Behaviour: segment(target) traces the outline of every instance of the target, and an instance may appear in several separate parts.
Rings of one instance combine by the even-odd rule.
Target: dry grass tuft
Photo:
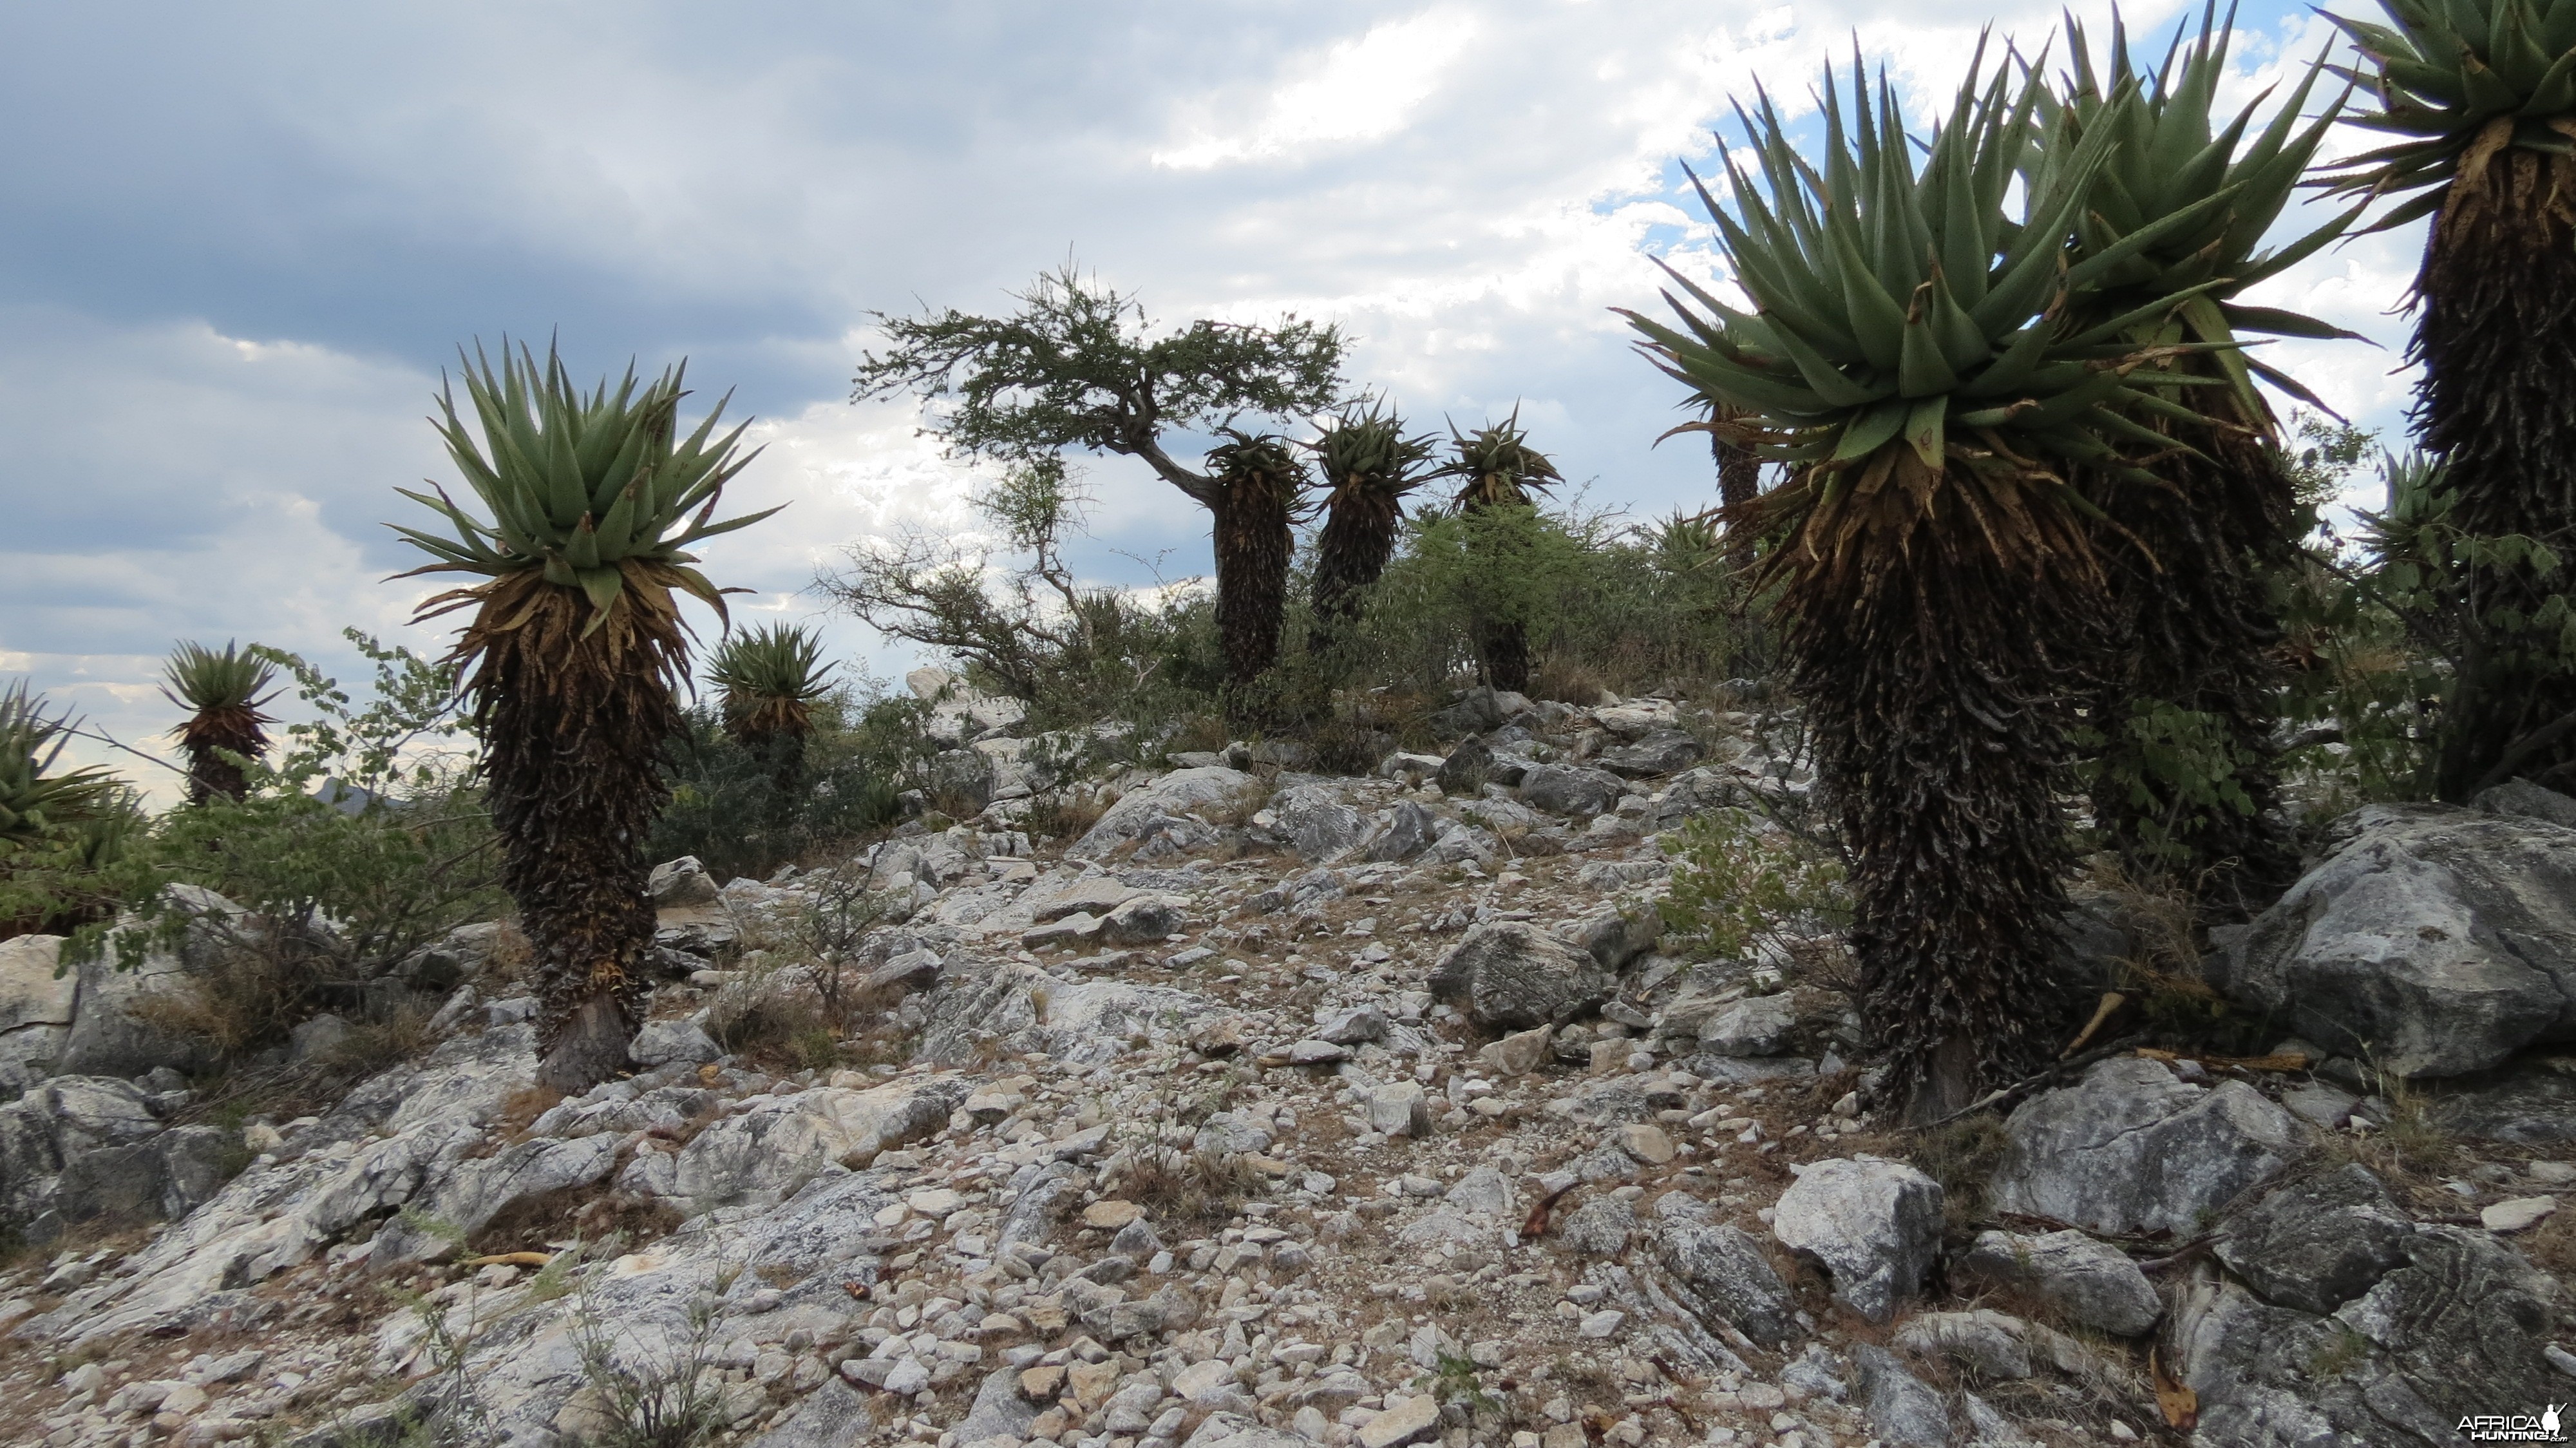
[[[569,1187],[515,1201],[473,1235],[468,1245],[473,1254],[550,1250],[555,1244],[575,1240],[594,1244],[613,1239],[630,1246],[655,1240],[677,1229],[684,1217],[666,1202],[590,1187]]]
[[[2010,1147],[2000,1119],[1990,1112],[1980,1112],[1906,1137],[1906,1158],[1943,1187],[1945,1224],[1952,1233],[1965,1233],[1986,1218],[1989,1209],[1988,1182],[2004,1162]]]
[[[1239,1157],[1161,1148],[1143,1152],[1119,1174],[1118,1194],[1142,1207],[1156,1220],[1220,1223],[1237,1214],[1243,1202],[1261,1189],[1267,1179]]]
[[[1029,810],[1019,817],[1019,825],[1033,837],[1073,840],[1087,832],[1107,811],[1110,802],[1098,791],[1074,787],[1052,791],[1038,798]]]

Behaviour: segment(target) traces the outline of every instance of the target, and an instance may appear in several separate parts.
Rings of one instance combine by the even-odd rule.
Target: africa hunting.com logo
[[[2570,1441],[2562,1428],[2561,1409],[2570,1405],[2551,1403],[2540,1414],[2485,1414],[2465,1416],[2459,1421],[2458,1430],[2472,1443],[2563,1443]]]

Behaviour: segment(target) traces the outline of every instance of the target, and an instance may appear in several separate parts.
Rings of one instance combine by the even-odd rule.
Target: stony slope
[[[831,889],[825,875],[714,886],[684,864],[659,873],[669,969],[632,1076],[567,1102],[534,1093],[528,1000],[491,960],[495,931],[461,932],[434,1048],[307,1118],[244,1127],[245,1170],[172,1077],[50,1076],[0,1113],[0,1195],[63,1244],[0,1281],[6,1440],[57,1444],[363,1441],[450,1405],[478,1436],[525,1445],[610,1440],[628,1394],[694,1381],[715,1437],[782,1448],[866,1442],[1103,1448],[1744,1443],[2450,1443],[2457,1412],[2533,1412],[2576,1391],[2567,1325],[2569,1094],[2551,1026],[2518,1005],[2510,1076],[2437,1100],[2457,1129],[2398,1149],[2427,1116],[2328,1049],[2292,1041],[2262,1063],[2120,1051],[2034,1087],[2001,1124],[1899,1135],[1861,1115],[1858,1026],[1828,970],[1790,960],[1691,963],[1656,948],[1664,832],[1725,798],[1798,795],[1804,776],[1749,716],[1690,716],[1659,700],[1582,711],[1488,696],[1460,705],[1476,737],[1444,756],[1395,756],[1370,779],[1311,777],[1237,752],[1107,781],[1116,800],[1068,846],[1015,829],[1049,786],[1026,743],[996,732],[945,766],[988,808],[980,820],[876,846],[867,882],[887,915],[837,981],[780,962],[789,925]],[[870,1003],[844,1054],[879,1064],[791,1071],[786,1040],[827,985]],[[2238,944],[2239,974],[2281,986],[2318,934],[2269,917]],[[2502,865],[2474,886],[2528,962],[2558,949],[2499,901],[2543,898]],[[2478,849],[2485,860],[2576,847],[2576,831],[2523,813]],[[2346,850],[2295,898],[2367,893]],[[77,1221],[108,1209],[175,1220],[107,1236]],[[2359,847],[2400,849],[2414,817],[2364,831]],[[2148,1347],[2182,1393],[2159,1407]]]

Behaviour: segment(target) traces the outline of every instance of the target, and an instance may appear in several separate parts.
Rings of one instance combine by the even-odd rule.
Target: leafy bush
[[[648,839],[648,853],[656,862],[694,854],[716,878],[761,877],[826,847],[853,840],[898,818],[900,792],[918,784],[931,749],[920,728],[927,707],[917,700],[889,696],[869,698],[844,687],[812,704],[813,733],[796,743],[802,762],[790,771],[776,755],[787,740],[747,742],[725,730],[718,706],[703,703],[686,711],[687,733],[671,744],[664,768],[673,793]]]
[[[195,973],[191,992],[161,1006],[226,1056],[276,1043],[299,1022],[322,1010],[355,1011],[367,983],[462,923],[493,918],[507,906],[496,885],[497,850],[453,707],[454,670],[351,629],[345,634],[375,667],[375,697],[363,707],[300,656],[262,649],[261,655],[290,673],[314,719],[289,727],[284,752],[274,767],[252,760],[240,800],[217,795],[160,816],[116,859],[63,888],[67,898],[115,902],[120,914],[77,931],[68,952],[78,960],[112,949],[119,966],[130,967],[155,948],[181,950]]]
[[[1668,892],[1660,907],[1667,933],[1713,959],[1735,960],[1761,953],[1787,953],[1797,937],[1845,928],[1853,912],[1840,858],[1743,808],[1725,806],[1690,819],[1677,842],[1665,846],[1676,862]]]
[[[1712,531],[1680,521],[1650,530],[1577,504],[1560,511],[1506,503],[1458,512],[1430,510],[1407,520],[1385,574],[1357,594],[1357,621],[1319,629],[1312,614],[1312,546],[1302,553],[1289,581],[1282,658],[1251,715],[1293,721],[1327,767],[1365,768],[1475,671],[1477,630],[1516,624],[1529,636],[1539,691],[1572,698],[1716,681],[1759,660],[1758,620]],[[1225,674],[1209,590],[1189,585],[1133,589],[1081,588],[1062,559],[1062,540],[1078,530],[1080,497],[1057,467],[1018,468],[975,500],[1000,547],[910,535],[885,550],[855,549],[817,584],[845,608],[885,632],[929,646],[957,663],[974,687],[1026,702],[1030,730],[1110,728],[1094,754],[1134,759],[1223,743],[1226,731],[1213,723]]]
[[[1369,595],[1348,679],[1436,692],[1460,682],[1474,667],[1473,629],[1483,621],[1520,625],[1528,634],[1538,692],[1588,703],[1603,687],[1623,694],[1723,680],[1737,667],[1753,632],[1741,586],[1713,538],[1684,528],[1640,529],[1623,525],[1617,514],[1589,511],[1578,500],[1561,512],[1509,504],[1458,512],[1428,511],[1409,520],[1396,558]]]
[[[1059,458],[1015,466],[976,494],[972,504],[991,529],[991,542],[909,531],[882,545],[855,545],[815,585],[843,609],[889,635],[924,645],[961,666],[973,687],[1027,704],[1031,729],[1084,728],[1108,720],[1155,737],[1175,720],[1210,706],[1223,673],[1210,594],[1188,586],[1142,590],[1080,586],[1062,555],[1063,541],[1080,532],[1083,497]]]
[[[2576,672],[2576,619],[2559,554],[2544,541],[2520,535],[2484,536],[2462,529],[2455,518],[2458,493],[2441,468],[2419,456],[2386,456],[2381,463],[2388,495],[2385,509],[2361,513],[2355,538],[2326,530],[2293,588],[2289,647],[2296,670],[2287,715],[2304,728],[2294,755],[2317,817],[2331,818],[2360,803],[2473,792],[2547,758],[2576,720],[2572,715],[2527,731],[2501,749],[2501,762],[2481,778],[2464,768],[2476,745],[2465,733],[2493,723],[2499,706],[2490,691],[2500,662],[2513,661],[2543,677]],[[2482,605],[2467,582],[2499,569],[2563,587],[2526,610],[2505,598]],[[2564,788],[2566,779],[2544,776],[2541,782]]]

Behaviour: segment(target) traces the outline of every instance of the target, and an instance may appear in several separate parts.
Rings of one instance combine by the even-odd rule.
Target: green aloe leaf
[[[449,532],[436,534],[397,525],[402,537],[444,566],[494,576],[537,568],[553,584],[584,589],[599,610],[605,584],[628,561],[671,563],[685,542],[733,530],[778,510],[716,523],[712,516],[723,486],[758,454],[739,450],[747,422],[717,436],[722,401],[684,439],[673,436],[684,371],[676,366],[647,383],[630,368],[613,386],[606,379],[586,392],[575,386],[557,353],[537,360],[531,348],[504,344],[497,362],[479,347],[460,357],[464,398],[451,383],[441,388],[433,423],[451,459],[490,516],[489,523],[472,516],[446,495],[397,490],[437,513]]]

